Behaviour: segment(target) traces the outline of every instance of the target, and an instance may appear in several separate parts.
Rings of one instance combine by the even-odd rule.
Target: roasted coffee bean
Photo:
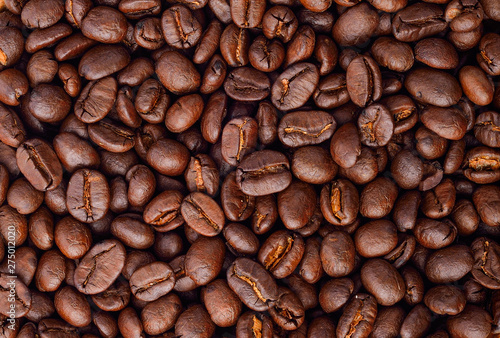
[[[491,111],[487,111],[477,116],[474,127],[474,134],[477,139],[482,143],[487,146],[492,147],[500,147],[500,130],[498,126],[500,123],[500,116],[497,112]]]
[[[355,247],[353,242],[349,235],[341,231],[333,231],[323,238],[321,245],[320,254],[323,268],[326,273],[332,277],[340,277],[347,276],[354,269],[355,261]]]
[[[179,336],[197,336],[201,338],[207,338],[212,337],[215,331],[216,326],[212,321],[209,314],[202,305],[195,305],[181,313],[175,324],[175,334]]]
[[[79,74],[89,81],[101,79],[125,68],[130,63],[130,56],[127,50],[123,47],[119,45],[99,45],[94,47],[85,53],[81,59],[78,68]]]
[[[359,210],[359,194],[356,188],[350,181],[343,179],[339,179],[324,187],[321,192],[320,199],[321,210],[326,220],[335,225],[348,225],[354,222]]]
[[[202,27],[198,20],[194,17],[189,9],[184,6],[179,4],[171,7],[167,10],[163,12],[161,20],[161,26],[165,40],[170,46],[181,49],[188,48],[195,46],[202,34]]]
[[[176,176],[182,174],[187,166],[190,158],[188,149],[183,145],[177,141],[165,138],[162,138],[155,142],[151,146],[147,151],[147,163],[160,173],[164,175]]]
[[[335,130],[337,125],[335,119],[329,114],[323,111],[296,111],[287,114],[282,118],[278,126],[278,137],[283,144],[290,147],[301,147],[301,146],[318,144],[331,137]]]
[[[240,101],[256,101],[265,99],[269,95],[270,89],[270,82],[266,75],[254,69],[245,67],[239,67],[229,73],[224,84],[224,88],[227,95],[231,98]]]
[[[124,15],[116,9],[105,6],[99,6],[90,10],[86,16],[83,19],[81,23],[81,32],[87,37],[102,43],[118,43],[124,39],[127,31],[127,21]]]
[[[401,337],[412,337],[425,335],[429,329],[431,325],[432,312],[423,304],[417,304],[408,314],[404,320],[401,326],[400,333]]]
[[[19,169],[25,176],[28,181],[32,184],[35,189],[42,191],[53,190],[59,185],[62,179],[62,167],[54,151],[49,144],[41,139],[35,139],[24,141],[17,149],[16,156]]]
[[[170,105],[170,98],[161,84],[156,79],[148,79],[142,83],[137,92],[135,100],[135,109],[141,118],[150,123],[156,124],[165,121],[166,113],[167,109]]]
[[[363,107],[375,101],[379,100],[382,94],[382,76],[379,67],[373,59],[367,56],[360,55],[356,57],[350,62],[346,72],[346,78],[347,90],[352,101],[354,103],[359,106]]]
[[[206,236],[215,236],[221,232],[224,226],[224,213],[214,200],[207,195],[200,192],[194,192],[185,197],[180,207],[180,210],[184,219],[188,225],[201,235]]]
[[[241,302],[237,296],[229,287],[226,281],[219,279],[207,285],[203,290],[203,299],[212,320],[218,327],[227,327],[235,325],[242,311],[242,306]]]
[[[434,283],[449,283],[458,280],[471,271],[474,261],[469,248],[463,245],[453,245],[446,248],[438,250],[430,255],[425,265],[425,272],[428,279]],[[453,265],[449,263],[453,261]]]
[[[498,166],[500,153],[497,149],[480,146],[472,149],[466,154],[463,167],[464,169],[464,175],[473,182],[483,184],[493,183],[500,179],[500,167]]]
[[[373,32],[377,27],[379,23],[379,17],[376,11],[371,6],[366,3],[360,3],[348,9],[338,18],[333,27],[332,33],[333,37],[338,44],[344,46],[349,46],[362,45],[369,40]],[[358,19],[361,24],[353,26],[351,22],[358,21]]]
[[[166,89],[177,95],[186,94],[194,91],[200,86],[201,78],[199,73],[195,68],[191,61],[177,51],[167,51],[156,61],[155,68],[157,76]]]
[[[477,282],[487,288],[492,289],[496,289],[500,286],[499,279],[498,261],[500,258],[498,254],[499,245],[494,241],[485,237],[479,237],[472,242],[471,247],[474,257],[474,264],[472,270],[472,274]]]
[[[110,190],[106,179],[103,174],[95,170],[84,169],[80,169],[74,173],[69,181],[68,186],[66,201],[69,213],[79,221],[86,223],[97,221],[104,217],[109,208],[110,198]]]
[[[447,322],[447,330],[452,336],[461,337],[465,337],[476,334],[479,336],[488,336],[491,331],[491,315],[486,311],[474,305],[466,305],[465,309],[459,314],[448,319]]]
[[[278,288],[272,276],[259,264],[247,258],[237,258],[227,270],[227,280],[230,287],[238,296],[245,305],[256,311],[264,311],[270,308],[279,297]]]
[[[104,118],[112,109],[116,99],[117,91],[117,83],[115,79],[111,77],[105,77],[107,78],[89,82],[82,90],[78,99],[75,104],[75,116],[81,121],[85,123],[94,123]]]
[[[173,289],[175,282],[175,277],[174,272],[170,266],[166,263],[157,261],[141,267],[132,274],[129,281],[131,292],[137,299],[150,302],[162,297]]]
[[[429,104],[441,107],[448,107],[457,104],[462,95],[462,90],[457,80],[449,74],[442,71],[429,68],[419,68],[410,72],[405,80],[405,87],[414,99],[425,104]]]
[[[297,329],[304,323],[305,310],[303,305],[298,297],[290,290],[283,287],[278,287],[278,298],[273,306],[268,310],[271,317],[278,326],[286,330]]]
[[[248,155],[240,164],[236,170],[236,181],[241,190],[246,194],[252,196],[262,196],[281,191],[287,188],[291,184],[292,176],[289,170],[290,167],[288,159],[281,153],[270,150],[263,150]]]
[[[336,331],[338,337],[343,337],[354,334],[357,336],[366,336],[372,331],[374,322],[377,315],[377,302],[374,297],[368,294],[358,293],[348,302],[339,320]]]
[[[299,264],[304,252],[304,242],[301,236],[296,234],[292,234],[286,231],[282,230],[273,233],[262,245],[257,257],[259,261],[264,267],[264,268],[272,273],[275,278],[285,278],[291,274]]]
[[[294,109],[299,107],[306,103],[313,93],[319,81],[319,73],[317,69],[313,64],[307,63],[297,63],[287,68],[275,81],[271,89],[271,101],[278,109],[286,111]]]
[[[193,242],[186,255],[185,262],[185,274],[195,282],[198,286],[205,285],[214,280],[221,270],[224,262],[225,248],[223,241],[217,237],[210,238],[202,236],[194,242]]]
[[[82,293],[91,295],[99,293],[107,289],[116,279],[119,275],[124,265],[126,255],[124,246],[118,241],[113,239],[109,239],[98,243],[93,246],[82,259],[76,269],[74,277],[75,287]]]
[[[151,302],[147,303],[142,310],[140,314],[140,320],[137,318],[139,328],[135,327],[134,330],[141,331],[137,334],[142,334],[142,328],[148,334],[154,335],[164,332],[173,328],[182,311],[182,304],[180,298],[175,293],[171,293]],[[126,316],[123,320],[128,321]]]
[[[423,38],[434,35],[446,29],[447,23],[444,18],[443,10],[438,6],[434,4],[422,3],[416,3],[399,11],[394,17],[392,23],[392,33],[397,40],[408,42],[417,41]]]
[[[361,142],[366,145],[372,147],[378,147],[386,145],[390,140],[393,134],[394,128],[394,123],[391,115],[388,109],[384,106],[380,104],[371,104],[360,113],[357,123],[361,136]]]
[[[292,158],[291,169],[293,174],[302,181],[313,184],[323,184],[332,180],[336,175],[338,167],[331,157],[328,151],[318,146],[305,146],[297,149],[294,153]]]

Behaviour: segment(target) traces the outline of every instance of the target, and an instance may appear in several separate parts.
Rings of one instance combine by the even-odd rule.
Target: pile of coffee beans
[[[500,0],[0,0],[0,338],[187,337],[264,338],[456,337],[479,338],[500,337]]]

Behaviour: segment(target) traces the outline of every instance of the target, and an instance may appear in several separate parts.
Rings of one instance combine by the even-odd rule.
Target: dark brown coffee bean
[[[71,286],[65,286],[64,288],[60,289],[55,293],[54,300],[55,309],[62,319],[71,325],[78,327],[88,326],[91,322],[91,312],[90,305],[85,298],[86,297]]]
[[[233,99],[240,101],[257,101],[265,99],[269,95],[270,89],[270,82],[267,76],[263,73],[254,69],[246,67],[241,67],[235,69],[229,73],[224,83],[224,88],[227,95]]]
[[[372,330],[375,320],[377,312],[377,302],[373,296],[366,294],[358,293],[347,304],[339,320],[336,331],[338,337],[343,337],[355,334],[360,337],[369,335]]]
[[[438,250],[431,254],[428,259],[425,266],[425,272],[428,279],[434,283],[449,283],[458,280],[471,271],[474,261],[469,248],[463,245],[453,245],[446,248]]]
[[[393,19],[392,28],[392,33],[397,40],[408,42],[417,41],[423,38],[434,35],[446,29],[447,23],[444,19],[444,14],[442,9],[438,6],[434,4],[420,3],[415,3],[398,12]]]
[[[259,334],[263,338],[271,338],[273,335],[273,323],[271,319],[266,315],[260,312],[252,312],[249,311],[240,316],[236,326],[236,330],[238,337],[246,338],[250,338],[256,334]]]
[[[481,186],[474,191],[473,198],[474,205],[480,217],[483,222],[490,226],[497,226],[500,222],[500,216],[497,208],[500,201],[500,190],[498,186],[492,185],[485,185]]]
[[[334,161],[341,167],[348,168],[354,166],[361,152],[361,143],[360,136],[356,127],[353,123],[346,123],[339,128],[333,135],[330,146],[330,152]]]
[[[410,72],[405,80],[405,87],[415,100],[419,101],[425,104],[429,104],[441,107],[448,107],[457,104],[462,95],[462,90],[457,80],[449,74],[442,71],[429,68],[420,68]]]
[[[374,295],[380,305],[389,306],[393,305],[403,298],[404,294],[404,283],[403,279],[397,270],[385,260],[379,259],[371,259],[364,264],[361,269],[361,278],[363,285],[370,293]]]
[[[336,74],[331,74],[324,78],[320,81],[318,86],[314,93],[313,97],[315,104],[319,107],[323,109],[330,109],[335,108],[349,102],[350,99],[346,84],[346,79],[344,74],[334,73]]]
[[[258,260],[263,265],[266,270],[270,271],[275,278],[284,278],[290,275],[298,265],[304,253],[304,241],[300,235],[290,233],[283,230],[272,233],[260,248],[258,255]]]
[[[377,314],[377,319],[376,317],[371,334],[374,338],[386,337],[391,336],[391,337],[398,336],[400,329],[406,314],[404,310],[400,306],[394,305],[396,306],[386,307],[380,308]]]
[[[214,92],[220,88],[223,84],[226,77],[227,69],[227,65],[224,59],[219,54],[215,54],[209,62],[202,79],[202,83],[200,87],[200,92],[204,94],[209,94]]]
[[[132,0],[126,0],[124,1],[120,1],[118,8],[127,18],[132,19],[140,19],[148,15],[156,15],[160,14],[161,10],[161,5],[160,1],[156,0],[151,0],[143,2],[139,2]]]
[[[140,300],[151,302],[165,295],[173,289],[175,282],[175,277],[172,268],[166,263],[157,261],[141,267],[133,273],[129,281],[132,294]]]
[[[474,240],[471,245],[471,249],[474,257],[474,264],[472,270],[472,275],[477,282],[483,286],[490,289],[497,289],[500,285],[498,275],[499,277],[499,272],[498,267],[500,258],[498,254],[499,245],[494,241],[485,237],[479,237]]]
[[[225,248],[223,241],[217,237],[201,237],[193,242],[186,255],[185,260],[185,275],[194,281],[198,286],[205,285],[214,280],[221,270],[224,262]],[[172,265],[175,273],[176,270]]]
[[[335,177],[338,167],[331,157],[328,151],[318,146],[305,146],[297,149],[293,154],[291,168],[293,174],[302,181],[313,184],[323,184],[329,182]]]
[[[288,330],[298,329],[303,323],[305,318],[305,309],[299,298],[289,289],[282,287],[278,287],[278,298],[273,306],[268,310],[271,317],[276,324],[283,329]]]
[[[12,106],[16,106],[20,104],[20,98],[27,93],[29,85],[25,75],[19,71],[15,69],[6,69],[0,73],[0,101],[8,105]]]
[[[242,191],[246,194],[252,196],[262,196],[281,191],[287,188],[291,182],[292,176],[289,170],[290,167],[288,159],[281,153],[271,150],[262,150],[249,155],[241,162],[236,171],[236,181]]]
[[[447,139],[443,138],[424,126],[421,126],[415,133],[416,145],[416,149],[419,155],[429,160],[433,160],[445,155],[448,144]],[[427,176],[425,172],[426,167],[424,162],[424,177]]]
[[[173,328],[183,309],[180,298],[175,293],[171,293],[147,304],[141,311],[141,320],[138,324],[142,322],[140,326],[141,332],[143,327],[145,332],[151,335],[160,334]]]
[[[48,3],[38,0],[33,1],[28,1],[22,10],[21,15],[21,19],[23,23],[26,27],[30,29],[41,28],[46,28],[51,26],[61,19],[64,13],[64,2],[55,0],[51,1]]]
[[[264,15],[266,5],[264,0],[252,0],[248,1],[238,0],[231,0],[230,3],[231,16],[234,22],[238,27],[245,28],[253,28],[258,26],[261,22]]]
[[[359,254],[367,258],[383,256],[390,253],[396,246],[398,242],[397,231],[396,227],[392,222],[385,220],[377,220],[365,224],[357,230],[354,236],[354,243]]]
[[[256,311],[263,311],[269,309],[278,298],[278,288],[275,281],[267,271],[259,264],[247,258],[237,258],[227,271],[227,280],[230,287],[238,296],[245,305]]]
[[[119,275],[124,265],[125,259],[125,248],[118,240],[110,239],[95,244],[87,253],[80,262],[75,271],[75,287],[81,292],[85,294],[97,294],[107,289],[116,279]]]
[[[420,119],[425,126],[440,136],[447,139],[454,140],[459,140],[466,134],[467,122],[465,118],[458,109],[452,108],[444,108],[429,106],[420,112]]]
[[[22,33],[17,28],[13,27],[0,27],[0,65],[5,67],[9,67],[17,63],[21,57],[24,47],[24,39]]]
[[[476,58],[479,65],[484,71],[490,75],[496,76],[500,74],[500,67],[497,62],[500,51],[498,47],[498,41],[500,41],[500,35],[493,33],[488,33],[482,37],[479,46],[479,52]]]
[[[346,276],[353,271],[355,262],[355,247],[353,241],[347,233],[340,231],[333,231],[323,238],[321,245],[320,253],[323,269],[329,276],[337,278]]]
[[[62,167],[55,153],[48,143],[40,139],[31,139],[21,144],[17,150],[16,156],[20,171],[24,174],[28,181],[38,190],[43,191],[55,189],[60,183],[62,179]]]
[[[220,327],[227,327],[235,325],[242,310],[242,306],[241,302],[237,296],[229,287],[226,281],[221,279],[217,279],[206,286],[202,292],[202,297],[208,312],[213,322]]]
[[[63,255],[71,259],[79,259],[84,256],[91,246],[92,240],[90,229],[82,223],[72,217],[68,216],[57,222],[54,231],[54,237],[55,243]]]
[[[184,6],[179,4],[171,7],[162,13],[161,26],[165,40],[170,46],[180,49],[190,48],[196,45],[202,34],[202,27],[198,20],[194,17],[189,9]]]
[[[306,103],[313,93],[319,81],[319,73],[317,69],[313,64],[307,63],[297,63],[287,68],[274,82],[271,91],[271,101],[278,109],[286,111],[294,109],[299,107]]]
[[[355,58],[350,62],[346,72],[346,78],[347,90],[352,101],[357,105],[363,107],[375,101],[379,100],[382,94],[382,78],[380,70],[377,64],[371,57],[360,55]]]
[[[353,184],[349,181],[344,179],[339,179],[324,187],[321,192],[320,197],[321,210],[326,220],[335,225],[347,225],[354,222],[358,213],[359,207],[359,195],[357,190]]]
[[[450,43],[443,39],[435,38],[430,38],[419,41],[415,46],[415,59],[433,68],[442,69],[455,69],[459,64],[459,58],[457,52]]]
[[[431,324],[432,313],[425,305],[421,304],[417,304],[408,314],[404,320],[401,326],[400,333],[401,337],[407,338],[412,337],[425,335],[430,328]]]
[[[147,152],[147,160],[150,165],[161,174],[172,176],[182,175],[189,162],[190,157],[188,149],[180,143],[174,140],[162,138],[152,145]]]
[[[104,119],[88,126],[88,133],[91,140],[105,150],[117,153],[125,152],[133,148],[135,143],[134,136],[135,136],[131,129],[128,128],[109,119]]]
[[[482,113],[477,116],[474,127],[474,136],[482,143],[487,146],[492,147],[496,147],[500,146],[500,130],[497,130],[500,123],[500,114],[491,110],[486,112]]]
[[[391,37],[381,37],[374,41],[371,47],[371,52],[375,60],[382,66],[394,71],[401,72],[405,72],[412,68],[414,63],[414,56],[410,45],[399,41]],[[398,55],[398,58],[394,58],[393,55]]]
[[[466,304],[465,296],[462,291],[458,288],[454,286],[448,285],[443,285],[434,287],[427,292],[424,299],[425,303],[429,309],[435,313],[442,315],[455,315],[461,312],[464,308]]]
[[[343,307],[348,301],[354,290],[354,284],[352,280],[348,278],[340,278],[336,279],[332,279],[326,282],[322,287],[319,294],[319,302],[323,310],[327,313],[331,313],[337,311]]]
[[[80,61],[78,68],[80,76],[82,76],[89,81],[101,79],[125,68],[130,63],[130,56],[127,50],[123,47],[119,45],[99,45],[94,47],[84,54]]]
[[[368,41],[379,23],[379,17],[376,11],[371,6],[366,3],[359,3],[359,4],[345,11],[336,21],[332,31],[333,37],[338,44],[344,46],[362,45]],[[361,24],[353,26],[352,22],[359,22]]]
[[[221,232],[224,226],[224,214],[220,207],[209,196],[199,192],[194,192],[184,198],[180,208],[182,215],[188,225],[197,232],[205,236],[214,236]]]
[[[159,79],[166,89],[175,94],[178,95],[186,94],[194,91],[200,86],[201,78],[199,73],[196,69],[191,61],[177,51],[167,51],[156,61],[155,68],[156,73]]]
[[[56,291],[64,280],[65,278],[65,258],[59,251],[55,250],[51,250],[45,252],[40,258],[38,264],[35,276],[35,285],[38,290],[43,292],[47,292]]]
[[[317,202],[317,196],[311,184],[299,181],[294,181],[284,190],[278,194],[278,211],[281,219],[285,227],[290,230],[296,230],[302,228],[307,225],[308,222],[313,215]],[[294,206],[300,203],[302,207],[300,213]]]
[[[337,125],[335,119],[328,113],[321,111],[296,111],[291,113],[286,114],[281,120],[278,127],[278,135],[281,142],[287,146],[292,147],[300,147],[302,146],[318,144],[331,137],[335,130]]]
[[[236,181],[236,174],[234,171],[227,175],[221,187],[221,191],[220,195],[222,208],[227,218],[231,221],[242,221],[247,219],[253,214],[255,203],[255,197],[244,194],[240,189]]]
[[[125,37],[127,29],[127,21],[124,15],[116,9],[105,6],[99,6],[90,10],[81,23],[81,32],[87,37],[100,42],[109,44],[121,42]]]
[[[491,331],[491,315],[486,311],[481,308],[474,305],[466,305],[465,309],[458,315],[451,317],[447,320],[447,330],[452,337],[467,337],[472,335],[483,336],[487,337]]]
[[[180,213],[180,207],[183,197],[180,192],[173,190],[169,190],[161,193],[151,200],[144,210],[143,217],[145,222],[154,226],[157,231],[167,231],[175,229],[185,222]]]
[[[75,114],[80,121],[87,123],[94,123],[102,119],[110,112],[114,105],[117,92],[117,83],[115,79],[111,77],[107,77],[99,80],[89,82],[84,88],[75,104]]]
[[[500,158],[500,153],[497,149],[480,146],[472,149],[466,154],[463,167],[464,169],[464,175],[470,180],[476,183],[485,184],[496,182],[500,179],[500,171],[498,165]]]
[[[216,325],[212,321],[209,314],[202,305],[194,305],[181,313],[175,325],[175,334],[179,336],[183,336],[187,337],[192,336],[197,336],[201,338],[207,338],[212,337],[216,329]]]

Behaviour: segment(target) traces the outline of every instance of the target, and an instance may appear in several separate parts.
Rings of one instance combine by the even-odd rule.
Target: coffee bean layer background
[[[324,337],[483,338],[500,336],[500,0],[0,0],[0,338],[187,337],[275,338]]]

